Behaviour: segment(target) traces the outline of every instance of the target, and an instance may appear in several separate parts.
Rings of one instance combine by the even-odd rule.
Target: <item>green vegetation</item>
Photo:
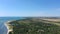
[[[26,18],[28,19],[23,19],[14,21],[9,23],[10,24],[13,26],[13,34],[60,34],[60,26],[59,26],[52,24],[48,23],[44,23],[44,20],[32,18]]]

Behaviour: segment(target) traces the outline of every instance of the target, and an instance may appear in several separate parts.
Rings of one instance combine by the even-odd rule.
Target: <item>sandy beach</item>
[[[7,30],[7,34],[9,34],[9,32],[13,30],[10,30],[8,25],[7,23],[12,22],[10,21],[7,22],[3,24],[6,26],[6,27],[8,31]]]

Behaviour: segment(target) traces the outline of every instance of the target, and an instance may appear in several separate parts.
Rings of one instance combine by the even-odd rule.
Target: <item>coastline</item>
[[[13,21],[8,21],[5,23],[4,24],[7,29],[7,34],[9,34],[10,31],[13,31],[9,29],[9,27],[7,23],[9,23]]]

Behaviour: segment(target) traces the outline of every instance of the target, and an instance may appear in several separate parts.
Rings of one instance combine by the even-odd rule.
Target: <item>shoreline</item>
[[[6,24],[12,22],[13,21],[8,21],[5,23],[4,24],[7,29],[7,34],[9,34],[10,31],[13,31],[8,28],[10,27]]]

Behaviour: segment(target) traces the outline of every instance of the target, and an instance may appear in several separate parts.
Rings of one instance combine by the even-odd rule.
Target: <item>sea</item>
[[[7,34],[7,30],[8,31],[5,25],[3,24],[6,23],[8,21],[16,20],[23,19],[23,17],[0,17],[0,34]]]

